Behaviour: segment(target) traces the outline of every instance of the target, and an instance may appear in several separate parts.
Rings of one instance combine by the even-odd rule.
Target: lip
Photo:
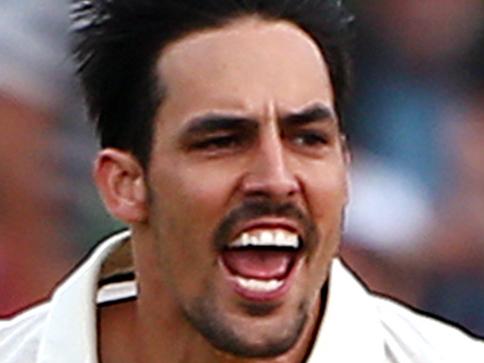
[[[218,263],[226,280],[235,293],[245,300],[256,302],[276,302],[282,300],[292,287],[297,276],[302,268],[304,261],[304,257],[299,252],[295,257],[289,274],[282,279],[283,283],[278,289],[268,292],[256,291],[245,289],[238,283],[235,275],[231,273],[219,255]]]

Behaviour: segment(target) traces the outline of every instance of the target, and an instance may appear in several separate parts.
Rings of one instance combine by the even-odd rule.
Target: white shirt
[[[337,258],[332,264],[327,305],[308,363],[451,363],[484,363],[484,344],[453,327],[416,313],[390,300],[372,295]],[[7,321],[0,321],[0,363],[97,363],[96,303],[119,300],[136,296],[136,281],[113,283],[97,288],[106,266],[105,261],[122,250],[129,250],[129,232],[122,232],[103,242],[81,266],[63,283],[56,290],[50,301],[27,311]]]

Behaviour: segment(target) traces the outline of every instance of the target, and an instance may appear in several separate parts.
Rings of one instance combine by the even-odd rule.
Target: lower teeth
[[[236,279],[238,284],[244,288],[248,290],[259,292],[270,292],[278,289],[283,285],[283,281],[275,279],[268,280],[250,279],[237,276]]]

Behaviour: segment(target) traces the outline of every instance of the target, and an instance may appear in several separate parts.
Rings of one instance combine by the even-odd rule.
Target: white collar
[[[36,363],[65,363],[67,356],[70,363],[98,363],[97,341],[96,306],[99,274],[102,264],[117,247],[130,236],[129,230],[115,235],[102,243],[94,252],[56,291],[52,298],[44,330],[40,342]],[[383,332],[375,305],[372,301],[372,297],[339,260],[334,260],[331,270],[328,302],[321,327],[307,363],[325,362],[329,363],[344,362],[384,362],[384,347]],[[131,284],[131,294],[135,293],[133,284]]]
[[[311,354],[308,363],[328,362],[332,363],[341,362],[369,362],[376,363],[385,361],[384,340],[383,330],[376,306],[371,295],[348,269],[336,258],[332,263],[326,310]]]
[[[130,232],[126,231],[115,235],[103,242],[93,253],[56,291],[51,300],[51,304],[45,326],[45,330],[41,339],[36,363],[65,363],[67,356],[70,363],[97,363],[97,349],[96,298],[99,272],[104,261],[114,249],[130,236]]]

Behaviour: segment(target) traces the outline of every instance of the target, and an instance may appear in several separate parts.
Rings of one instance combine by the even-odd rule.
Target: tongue
[[[243,250],[232,250],[230,251],[225,251],[222,256],[226,267],[234,274],[247,278],[268,279],[281,278],[287,275],[294,255],[290,252],[284,251]]]

